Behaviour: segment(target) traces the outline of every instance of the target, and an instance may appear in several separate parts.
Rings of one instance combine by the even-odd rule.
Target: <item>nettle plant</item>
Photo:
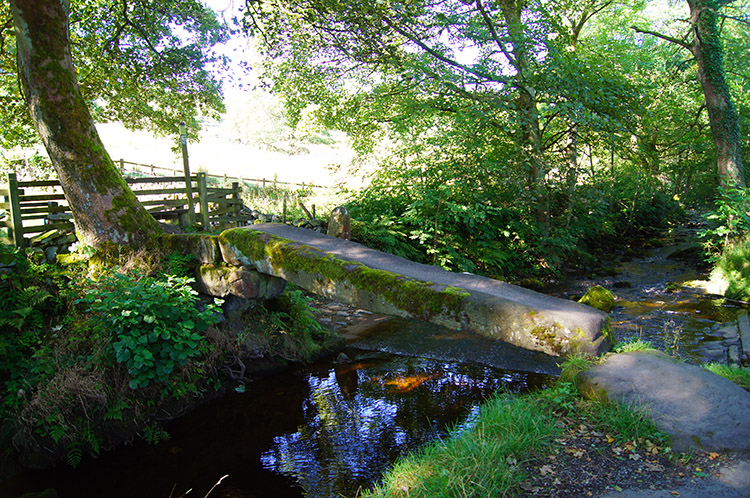
[[[201,312],[196,308],[197,294],[189,285],[194,279],[171,276],[158,278],[133,276],[125,274],[105,274],[80,302],[88,305],[87,312],[92,313],[91,321],[96,332],[109,335],[111,350],[117,362],[126,364],[131,379],[129,385],[134,389],[166,380],[171,373],[208,349],[201,333],[218,320],[218,307],[208,304]]]

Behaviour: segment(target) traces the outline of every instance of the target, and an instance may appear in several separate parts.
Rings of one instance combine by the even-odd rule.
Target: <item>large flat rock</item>
[[[412,262],[396,256],[376,251],[356,243],[285,225],[264,224],[227,230],[218,237],[223,260],[232,265],[249,267],[284,279],[314,293],[376,312],[424,320],[458,330],[469,330],[525,348],[553,355],[563,355],[578,351],[601,354],[611,347],[608,331],[609,319],[607,314],[584,305],[542,294],[503,282],[471,274],[457,274],[432,266]]]
[[[611,400],[644,407],[650,412],[657,426],[672,437],[673,448],[679,451],[691,449],[749,451],[750,447],[750,393],[730,381],[697,366],[680,362],[663,353],[655,351],[642,351],[613,355],[602,364],[581,374],[581,388],[585,394],[591,397],[605,395]]]

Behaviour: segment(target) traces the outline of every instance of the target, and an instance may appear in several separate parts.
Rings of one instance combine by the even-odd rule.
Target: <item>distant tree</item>
[[[720,22],[731,17],[722,13],[722,9],[732,4],[736,0],[687,0],[690,11],[687,32],[679,37],[652,31],[633,26],[637,32],[653,35],[688,50],[693,56],[697,69],[697,75],[703,91],[716,151],[717,172],[723,184],[744,187],[745,182],[739,119],[725,76],[724,57],[720,27]],[[750,23],[750,19],[745,12],[744,17],[735,18],[741,22]]]

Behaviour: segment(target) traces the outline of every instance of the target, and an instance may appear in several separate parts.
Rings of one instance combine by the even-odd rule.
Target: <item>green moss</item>
[[[600,310],[609,313],[614,306],[615,299],[612,293],[608,290],[598,285],[591,287],[579,301],[579,302]]]
[[[365,291],[379,296],[396,308],[406,311],[416,317],[424,319],[445,313],[457,315],[461,312],[463,300],[469,296],[468,292],[457,287],[443,286],[410,278],[389,271],[370,268],[358,262],[344,260],[324,253],[314,248],[298,244],[270,234],[256,232],[244,229],[231,229],[222,233],[219,237],[220,244],[228,244],[239,249],[241,254],[253,262],[269,262],[276,274],[280,276],[296,273],[312,275],[318,275],[321,282],[346,282],[361,291]]]

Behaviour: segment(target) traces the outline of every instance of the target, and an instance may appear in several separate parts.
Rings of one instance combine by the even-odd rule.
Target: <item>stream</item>
[[[25,472],[0,484],[0,497],[16,497],[26,492],[55,488],[61,497],[179,497],[191,489],[189,496],[203,497],[222,476],[229,475],[211,493],[210,497],[355,497],[359,490],[371,487],[397,458],[451,432],[469,428],[482,402],[500,391],[518,393],[540,388],[559,372],[558,359],[462,332],[454,332],[427,323],[396,319],[381,319],[350,333],[345,357],[333,358],[248,384],[244,393],[232,393],[206,404],[182,418],[164,425],[171,438],[151,446],[139,440],[96,459],[84,459],[75,471],[64,464],[51,471]],[[677,230],[666,235],[655,247],[623,262],[613,262],[610,274],[592,278],[581,276],[550,287],[544,291],[565,298],[580,296],[590,285],[604,285],[618,297],[611,317],[617,338],[640,337],[695,364],[725,357],[720,323],[735,319],[742,308],[685,283],[704,277],[694,271],[695,261],[673,258],[681,249],[692,244],[691,231]]]

